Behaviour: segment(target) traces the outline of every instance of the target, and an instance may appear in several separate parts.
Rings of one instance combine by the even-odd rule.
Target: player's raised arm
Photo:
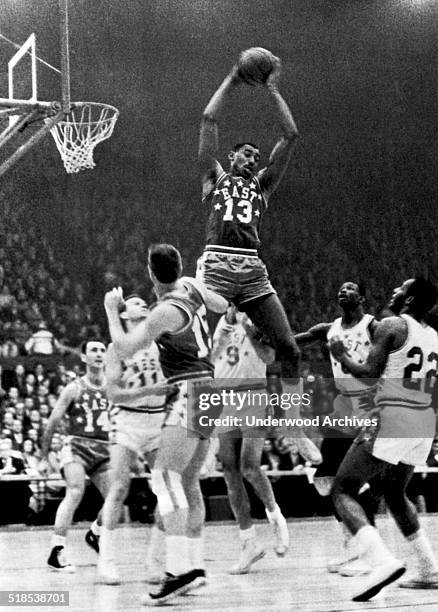
[[[294,338],[298,345],[307,345],[312,344],[316,342],[326,341],[327,337],[327,333],[330,328],[331,323],[320,323],[313,326],[306,331],[301,333],[295,334]]]
[[[283,133],[281,138],[276,144],[270,155],[268,166],[259,172],[259,180],[266,197],[269,197],[277,187],[281,180],[289,163],[293,147],[298,136],[298,130],[288,105],[279,91],[278,85],[281,72],[281,62],[279,58],[275,58],[275,65],[265,84],[274,102],[281,127]]]
[[[135,328],[128,332],[124,330],[121,322],[119,313],[123,303],[123,296],[121,288],[117,288],[112,290],[105,295],[104,303],[108,321],[111,338],[117,355],[122,359],[131,356],[138,350],[142,348],[148,348],[153,341],[157,339],[163,334],[168,332],[173,333],[185,326],[186,322],[186,316],[182,310],[170,304],[160,304],[153,310],[148,318],[137,325]]]
[[[233,68],[213,95],[206,107],[203,113],[201,122],[199,146],[198,158],[202,175],[203,185],[210,183],[214,183],[223,170],[217,159],[219,143],[218,130],[218,118],[220,113],[223,108],[229,93],[240,81],[237,70],[237,65]]]
[[[44,433],[41,446],[42,456],[43,460],[46,460],[50,446],[53,434],[55,430],[61,421],[70,405],[77,397],[77,386],[75,382],[71,382],[63,389],[48,420]]]

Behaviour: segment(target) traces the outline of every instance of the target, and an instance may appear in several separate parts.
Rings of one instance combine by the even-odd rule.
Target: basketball
[[[265,83],[273,68],[274,64],[274,55],[268,50],[261,47],[254,47],[245,50],[241,53],[238,59],[238,73],[241,79],[248,84],[253,85],[257,83]]]

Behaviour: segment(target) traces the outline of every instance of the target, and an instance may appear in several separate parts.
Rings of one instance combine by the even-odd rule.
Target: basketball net
[[[67,173],[76,173],[82,170],[95,168],[93,153],[96,145],[112,136],[119,113],[118,109],[110,105],[91,102],[78,102],[73,104],[73,109],[67,114],[65,119],[59,122],[50,130],[62,159]]]

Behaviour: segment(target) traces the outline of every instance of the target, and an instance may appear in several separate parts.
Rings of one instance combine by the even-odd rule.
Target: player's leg
[[[218,456],[222,465],[231,508],[239,526],[239,533],[242,546],[240,557],[236,565],[231,568],[230,573],[242,574],[248,572],[253,564],[264,556],[265,552],[257,540],[255,527],[252,520],[249,498],[245,487],[240,469],[240,455],[242,440],[237,436],[235,431],[219,435],[219,451]]]
[[[266,296],[245,302],[238,307],[245,312],[246,312],[256,326],[270,339],[276,352],[276,359],[281,362],[282,374],[283,379],[297,379],[299,374],[300,351],[296,343],[284,309],[276,293],[272,293]]]
[[[271,483],[264,470],[261,469],[261,457],[265,439],[264,430],[251,432],[251,437],[250,437],[243,437],[240,457],[240,469],[243,476],[252,486],[258,496],[265,506],[267,517],[274,530],[275,542],[275,551],[277,555],[282,556],[285,554],[289,546],[289,535],[287,523],[279,507],[276,502]],[[252,437],[259,433],[261,437]]]
[[[146,582],[150,584],[159,584],[163,581],[165,574],[165,534],[164,527],[157,505],[154,514],[154,522],[150,530],[150,535],[146,555],[146,567],[147,569]],[[157,452],[158,451],[159,435],[151,446],[150,441],[147,448],[151,448],[143,453],[146,463],[150,471],[154,468]]]
[[[247,301],[239,305],[240,309],[246,312],[255,325],[270,339],[276,352],[276,358],[281,364],[283,392],[291,394],[299,393],[301,395],[303,391],[299,379],[300,351],[293,335],[284,307],[275,293]],[[295,440],[299,451],[303,458],[315,464],[319,464],[322,458],[318,449],[304,433],[302,429],[296,427]],[[295,413],[287,416],[299,417],[299,405],[290,409]]]
[[[158,507],[165,531],[166,549],[166,570],[167,576],[158,591],[151,593],[142,602],[147,603],[161,603],[191,588],[198,576],[191,569],[188,539],[186,533],[189,511],[189,507],[182,480],[182,474],[187,467],[195,452],[198,442],[198,438],[189,436],[187,428],[179,425],[170,425],[168,421],[162,430],[160,444],[152,474],[152,488],[157,498]]]
[[[322,464],[318,466],[314,476],[314,484],[316,489],[321,496],[330,496],[332,511],[337,523],[342,541],[342,550],[339,556],[329,561],[327,568],[330,573],[339,573],[344,576],[357,576],[368,572],[370,568],[363,559],[359,558],[359,553],[355,545],[355,540],[350,531],[344,524],[333,503],[331,496],[334,478],[345,456],[353,443],[353,438],[344,434],[340,431],[327,429],[320,449],[323,459]],[[370,523],[374,526],[374,505],[370,500],[371,496],[369,484],[365,484],[357,498],[367,516]]]
[[[420,525],[416,508],[406,495],[406,490],[415,468],[400,462],[398,465],[392,465],[388,466],[382,479],[382,484],[385,500],[389,509],[408,544],[410,551],[409,559],[412,566],[408,579],[400,583],[401,588],[438,588],[438,565],[429,540]]]
[[[73,460],[63,466],[63,474],[66,485],[66,490],[64,498],[58,507],[55,519],[54,531],[51,541],[51,552],[47,562],[51,570],[72,573],[76,571],[74,566],[67,562],[64,556],[67,532],[72,522],[74,514],[82,499],[85,489],[85,480],[86,476],[84,467],[81,462]]]
[[[364,583],[353,597],[354,601],[364,601],[373,597],[385,586],[400,577],[405,571],[404,565],[393,556],[381,538],[376,528],[371,525],[358,499],[359,492],[362,486],[378,474],[384,473],[387,463],[373,456],[367,448],[366,444],[362,442],[353,444],[342,463],[336,476],[333,486],[333,500],[337,511],[348,528],[355,536],[356,544],[360,554],[366,562],[373,569]]]
[[[95,475],[93,481],[104,497],[104,502],[102,510],[102,525],[100,539],[100,547],[98,565],[98,573],[99,579],[107,584],[118,584],[120,581],[115,562],[117,554],[116,541],[116,528],[119,523],[123,504],[129,492],[131,478],[130,473],[136,458],[136,453],[129,448],[115,443],[110,450],[110,469]]]
[[[208,453],[210,444],[208,439],[200,439],[193,455],[187,467],[182,475],[182,480],[188,503],[189,511],[186,531],[188,539],[190,561],[192,566],[199,574],[198,587],[205,583],[206,577],[204,555],[204,538],[205,506],[200,484],[200,474]]]

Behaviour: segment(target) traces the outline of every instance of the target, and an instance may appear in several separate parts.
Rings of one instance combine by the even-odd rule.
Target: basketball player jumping
[[[74,514],[84,494],[87,474],[105,499],[109,483],[109,449],[108,434],[109,430],[108,403],[106,395],[106,383],[104,373],[105,345],[100,341],[88,340],[81,346],[82,358],[86,366],[86,372],[84,376],[71,382],[63,389],[50,417],[42,441],[42,460],[41,468],[44,469],[53,434],[63,417],[67,415],[69,436],[65,440],[61,453],[61,469],[66,485],[65,497],[59,506],[56,515],[52,545],[48,563],[50,570],[74,573],[77,569],[66,560],[64,555],[67,531],[73,519]],[[86,541],[98,553],[99,547],[100,519],[97,519],[86,534]]]
[[[274,530],[276,540],[275,551],[280,557],[285,554],[289,545],[289,536],[287,524],[275,499],[271,484],[260,464],[267,429],[260,427],[242,427],[225,432],[219,432],[219,458],[222,464],[230,502],[235,517],[239,524],[242,549],[238,563],[229,570],[233,574],[246,574],[253,564],[265,555],[263,547],[257,543],[255,528],[251,516],[250,502],[244,484],[243,477],[248,480],[265,506],[268,519]],[[256,330],[244,313],[238,313],[235,306],[230,306],[225,316],[220,319],[214,335],[212,358],[215,365],[215,379],[240,379],[246,390],[252,381],[266,385],[266,365],[274,361],[275,351],[259,337]],[[266,406],[239,409],[239,416],[245,423],[245,414],[265,417]],[[225,408],[222,418],[227,414]],[[256,413],[262,409],[263,414]]]
[[[294,338],[284,309],[268,278],[266,267],[258,256],[260,224],[270,197],[279,184],[289,162],[298,131],[289,108],[278,89],[281,66],[280,60],[275,57],[275,65],[266,81],[265,86],[274,104],[283,135],[272,150],[267,167],[259,170],[260,151],[258,146],[248,142],[238,143],[229,154],[230,168],[227,173],[218,161],[218,116],[223,109],[229,94],[242,83],[235,65],[212,97],[204,111],[201,124],[199,151],[199,159],[202,175],[202,195],[204,205],[208,207],[207,243],[198,265],[198,276],[206,286],[235,304],[240,310],[246,313],[257,327],[270,341],[282,366],[283,391],[290,393],[303,392],[298,380],[300,353]],[[309,439],[299,430],[297,440],[301,455],[313,462],[319,454]]]
[[[424,322],[425,316],[437,301],[438,292],[435,286],[421,278],[407,280],[394,290],[389,307],[400,316],[389,317],[381,321],[375,331],[373,342],[365,364],[353,361],[341,339],[332,338],[330,344],[334,358],[354,376],[363,380],[380,378],[375,400],[379,417],[378,426],[364,429],[358,436],[341,464],[333,485],[333,499],[338,513],[355,538],[362,555],[373,569],[352,600],[365,601],[373,597],[384,587],[399,578],[405,571],[405,565],[395,558],[385,545],[378,532],[369,522],[356,496],[362,485],[379,473],[386,502],[409,546],[414,567],[411,578],[400,586],[411,588],[438,588],[438,566],[429,541],[420,526],[415,506],[406,497],[406,489],[416,466],[425,464],[432,445],[436,424],[434,409],[431,405],[438,364],[438,333]]]
[[[344,282],[338,290],[338,303],[343,312],[342,316],[329,323],[320,323],[310,328],[307,332],[296,334],[295,339],[299,345],[308,345],[318,341],[324,343],[334,337],[341,337],[348,348],[350,357],[356,363],[364,363],[368,355],[375,330],[378,324],[373,316],[364,312],[364,303],[365,299],[364,288],[356,282]],[[330,353],[332,369],[336,387],[339,392],[334,401],[333,418],[352,417],[361,417],[374,407],[373,396],[377,390],[349,373]],[[315,487],[321,495],[330,495],[334,478],[343,459],[352,444],[358,428],[334,427],[333,429],[325,428],[321,451],[323,459],[314,476]],[[344,526],[334,507],[335,516],[344,532],[344,545],[343,558],[328,564],[328,570],[347,576],[359,575],[369,571],[369,567],[359,558],[349,531]],[[369,486],[365,485],[358,498],[370,522],[374,525],[374,515],[376,508],[376,499],[372,493]]]
[[[182,264],[179,252],[170,245],[161,244],[150,247],[148,257],[148,271],[159,301],[148,318],[126,334],[120,322],[119,309],[124,302],[120,289],[105,294],[105,305],[111,335],[118,358],[127,359],[138,350],[146,348],[155,340],[158,344],[163,372],[169,383],[177,383],[179,394],[167,406],[168,412],[163,425],[159,448],[152,474],[152,485],[166,532],[166,578],[158,590],[149,594],[144,603],[160,604],[196,585],[200,578],[205,580],[202,550],[202,530],[205,511],[198,478],[192,480],[193,491],[188,494],[187,487],[182,475],[189,465],[199,466],[198,475],[208,450],[208,441],[195,434],[189,435],[191,428],[187,413],[188,383],[201,384],[212,379],[213,367],[210,360],[210,340],[206,317],[206,309],[221,313],[226,311],[227,304],[226,300],[203,287],[201,283],[190,278],[181,278]],[[191,499],[194,506],[188,506]]]

